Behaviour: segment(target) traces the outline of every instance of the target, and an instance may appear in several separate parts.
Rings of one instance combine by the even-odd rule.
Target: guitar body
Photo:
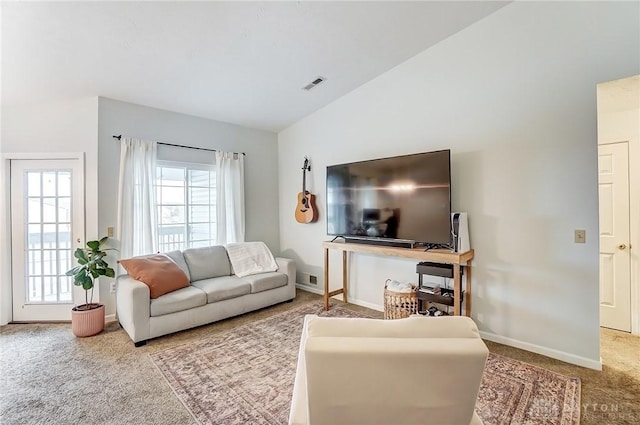
[[[317,210],[315,206],[315,195],[311,194],[309,191],[305,191],[305,193],[301,192],[298,195],[298,201],[295,212],[295,218],[297,222],[305,224],[315,222],[318,218],[317,214]]]
[[[298,195],[298,201],[295,212],[295,218],[297,222],[304,224],[310,223],[316,221],[318,217],[317,214],[317,210],[315,206],[315,196],[306,190],[306,171],[310,171],[309,159],[305,156],[304,164],[302,168],[303,172],[303,178],[302,191]]]

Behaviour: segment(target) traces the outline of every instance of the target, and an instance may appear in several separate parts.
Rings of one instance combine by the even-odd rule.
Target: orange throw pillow
[[[131,277],[146,284],[150,290],[150,296],[153,300],[167,293],[189,286],[190,284],[187,277],[177,264],[167,256],[163,254],[151,255],[153,256],[124,259],[118,261]]]

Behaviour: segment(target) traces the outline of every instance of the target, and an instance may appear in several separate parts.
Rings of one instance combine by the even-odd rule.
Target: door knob
[[[620,244],[616,247],[619,247],[617,248],[621,250],[625,250],[627,246],[625,246],[627,245],[623,243],[621,244]]]

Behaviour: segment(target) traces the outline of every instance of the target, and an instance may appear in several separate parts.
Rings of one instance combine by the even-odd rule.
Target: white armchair
[[[433,318],[415,317],[390,321],[359,318],[327,318],[309,315],[305,317],[300,347],[289,421],[289,425],[465,425],[483,425],[474,410],[488,352],[473,321],[463,316]]]

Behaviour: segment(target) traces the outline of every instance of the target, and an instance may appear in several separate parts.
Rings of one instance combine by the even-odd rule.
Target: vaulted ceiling
[[[2,2],[2,106],[22,105],[91,96],[101,96],[271,131],[279,131],[422,51],[503,7],[509,2],[472,1],[438,1],[312,2],[308,1],[264,2],[106,2]],[[302,88],[320,76],[327,80],[307,92]]]

